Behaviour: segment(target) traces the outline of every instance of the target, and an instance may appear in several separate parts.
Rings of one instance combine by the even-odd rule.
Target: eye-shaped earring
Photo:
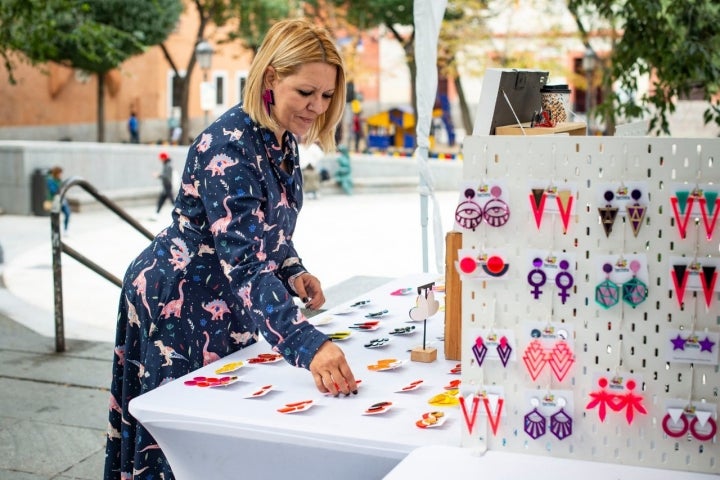
[[[468,188],[464,191],[465,201],[460,202],[455,212],[455,219],[457,224],[461,227],[466,229],[473,230],[481,224],[483,217],[483,209],[474,199],[476,195],[474,188]]]
[[[487,224],[493,227],[499,227],[504,225],[509,221],[510,211],[507,203],[500,199],[502,193],[502,189],[496,185],[490,188],[490,192],[493,198],[488,201],[484,206],[483,213],[483,217]]]

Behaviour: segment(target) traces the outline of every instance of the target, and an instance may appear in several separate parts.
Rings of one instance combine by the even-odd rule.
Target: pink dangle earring
[[[262,99],[264,103],[266,111],[266,112],[269,116],[270,113],[270,107],[271,105],[275,105],[274,98],[274,94],[273,90],[268,88],[263,92]]]

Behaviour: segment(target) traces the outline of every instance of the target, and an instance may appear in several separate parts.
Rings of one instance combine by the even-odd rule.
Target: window
[[[237,80],[236,82],[237,90],[236,88],[237,96],[237,104],[243,101],[244,90],[247,80],[247,72],[238,72],[236,75]]]
[[[180,75],[175,75],[175,71],[169,70],[167,74],[167,114],[168,116],[172,115],[173,111],[181,107],[181,87],[180,85],[183,79],[184,72],[180,72]]]
[[[214,72],[213,77],[213,82],[215,89],[215,108],[218,110],[222,110],[226,108],[228,103],[227,98],[227,74],[224,72]]]

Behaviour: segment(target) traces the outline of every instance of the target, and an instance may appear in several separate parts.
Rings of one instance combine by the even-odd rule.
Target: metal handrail
[[[65,253],[119,287],[123,286],[121,280],[111,273],[63,242],[61,236],[60,220],[61,206],[67,192],[71,188],[75,186],[81,187],[98,201],[117,215],[146,237],[151,240],[156,236],[144,227],[114,202],[102,194],[91,184],[82,178],[75,176],[62,181],[58,194],[54,197],[50,213],[54,295],[55,319],[55,338],[56,352],[65,352],[64,319],[62,289],[62,274],[61,253]]]

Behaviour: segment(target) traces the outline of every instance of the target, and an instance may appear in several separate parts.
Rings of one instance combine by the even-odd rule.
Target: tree
[[[613,123],[616,116],[632,119],[640,117],[647,113],[651,115],[650,132],[670,134],[667,116],[675,111],[677,99],[699,97],[709,104],[703,116],[705,122],[720,125],[720,106],[718,95],[720,88],[720,4],[715,0],[627,0],[622,2],[615,0],[569,0],[568,7],[575,17],[586,46],[592,48],[590,39],[593,32],[589,25],[593,18],[604,19],[617,38],[603,67],[604,100],[596,111],[600,117]],[[635,98],[639,91],[638,78],[642,76],[650,77],[651,89]]]
[[[0,4],[0,46],[6,66],[11,73],[13,65],[6,50],[20,52],[33,64],[53,62],[92,73],[98,76],[97,111],[97,138],[99,142],[104,141],[104,80],[106,75],[130,57],[143,52],[148,47],[162,42],[176,25],[182,8],[180,0],[3,0]]]
[[[239,41],[244,47],[256,52],[270,26],[276,21],[289,16],[293,10],[292,2],[285,0],[190,0],[185,3],[195,9],[199,22],[194,45],[185,67],[185,75],[180,74],[179,63],[172,56],[164,44],[160,44],[163,54],[174,73],[175,81],[174,86],[178,91],[181,114],[180,125],[184,137],[187,138],[189,123],[188,107],[190,79],[197,61],[194,47],[203,40],[211,39],[217,44],[225,44]],[[217,27],[211,32],[212,26]],[[216,33],[221,30],[226,33]]]

